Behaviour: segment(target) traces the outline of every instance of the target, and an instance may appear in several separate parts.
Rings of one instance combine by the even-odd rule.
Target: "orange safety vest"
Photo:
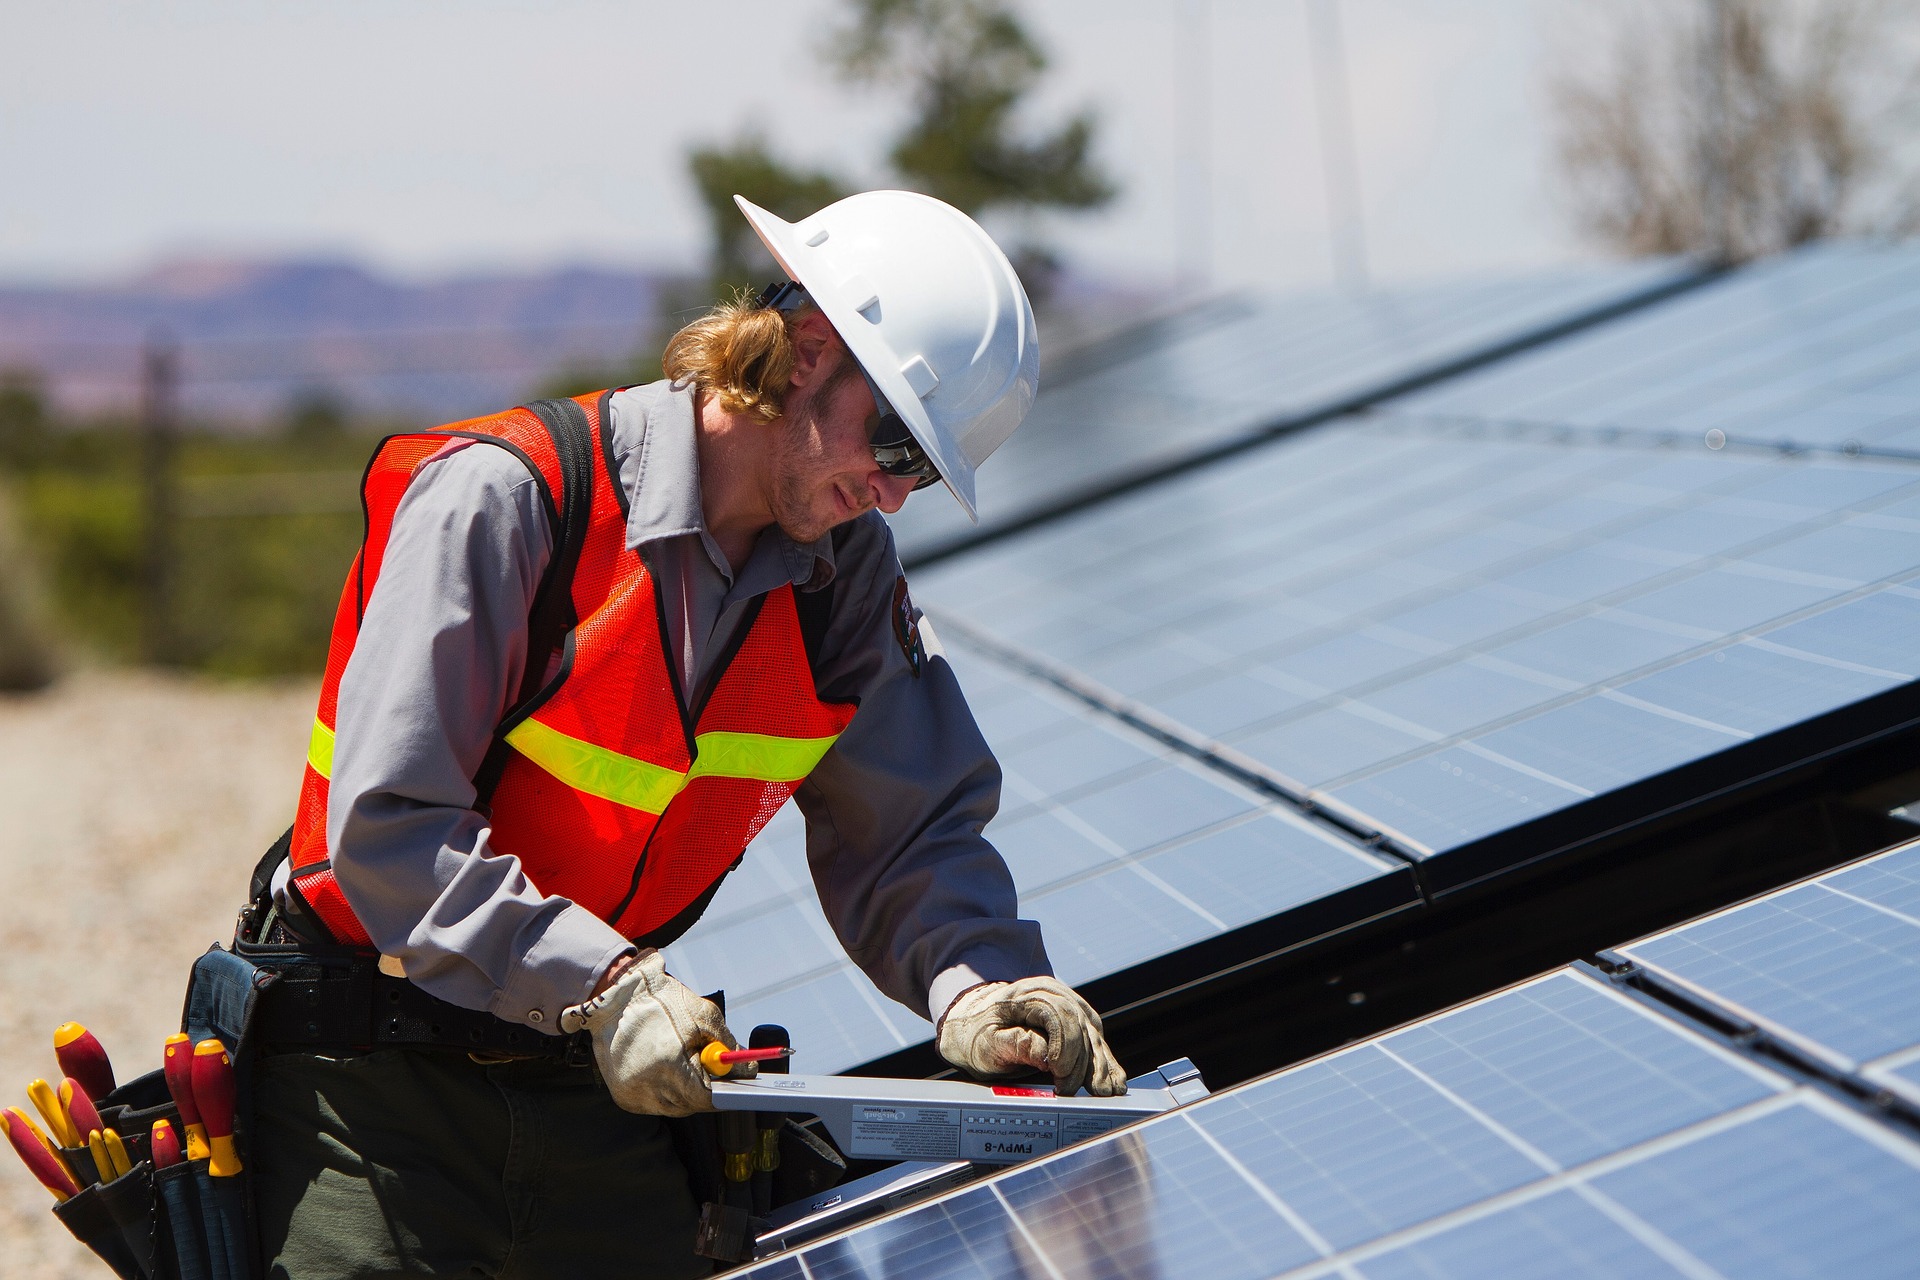
[[[381,565],[395,511],[417,468],[457,437],[485,441],[516,452],[540,481],[557,530],[553,564],[563,564],[567,522],[585,517],[571,574],[571,626],[555,674],[510,712],[495,734],[496,784],[478,802],[490,812],[493,851],[516,856],[536,888],[585,907],[630,938],[642,939],[692,909],[737,864],[746,846],[807,776],[851,720],[855,707],[818,697],[793,587],[786,583],[762,597],[703,705],[690,710],[665,638],[664,616],[652,576],[625,540],[625,499],[610,461],[609,391],[574,400],[586,416],[588,447],[574,447],[571,491],[561,457],[568,444],[529,407],[382,441],[363,478],[366,535],[339,604],[290,846],[292,885],[339,942],[369,947],[368,935],[337,885],[326,845],[326,818],[338,689]],[[555,498],[572,491],[586,511]],[[528,663],[547,667],[530,643]]]

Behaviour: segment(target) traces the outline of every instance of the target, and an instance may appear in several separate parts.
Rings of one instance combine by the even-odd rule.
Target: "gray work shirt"
[[[586,908],[539,892],[515,857],[495,851],[471,781],[512,698],[525,657],[529,608],[550,554],[550,531],[534,476],[504,448],[454,444],[419,468],[397,511],[379,578],[340,684],[327,833],[335,878],[376,946],[423,988],[447,1001],[551,1032],[564,1008],[586,999],[608,964],[632,945]],[[852,722],[795,795],[806,820],[808,859],[825,914],[848,953],[884,992],[926,1017],[972,983],[1051,973],[1036,923],[1017,919],[1015,890],[1005,864],[981,833],[997,808],[1001,777],[950,668],[936,655],[916,675],[893,627],[898,560],[886,521],[870,512],[833,537],[802,547],[770,527],[736,575],[703,524],[693,392],[658,382],[611,398],[614,462],[630,503],[626,544],[645,555],[667,609],[668,645],[689,690],[702,688],[754,599],[785,583],[833,594],[815,671],[821,697],[859,704]]]

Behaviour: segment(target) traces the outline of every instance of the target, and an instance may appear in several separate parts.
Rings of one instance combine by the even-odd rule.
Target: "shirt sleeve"
[[[889,530],[877,515],[859,521],[836,547],[831,618],[819,647],[815,671],[823,698],[858,701],[860,709],[795,796],[807,822],[808,859],[825,914],[848,953],[884,992],[916,1012],[937,1019],[954,995],[979,982],[1052,974],[1037,923],[1018,918],[1016,889],[1003,860],[982,833],[997,810],[1002,775],[937,644],[915,660],[912,631],[896,628],[896,612],[913,611]]]
[[[402,961],[409,979],[443,1000],[555,1033],[562,1009],[586,999],[606,966],[632,946],[607,924],[567,899],[545,896],[530,882],[517,858],[493,851],[472,781],[522,675],[530,606],[550,553],[550,533],[539,485],[523,463],[505,450],[479,443],[451,448],[423,465],[399,505],[377,582],[339,688],[327,842],[337,882],[379,951]]]

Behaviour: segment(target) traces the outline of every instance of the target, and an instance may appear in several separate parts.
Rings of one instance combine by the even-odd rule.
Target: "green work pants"
[[[262,1245],[272,1280],[356,1280],[429,1275],[494,1280],[539,1280],[546,1277],[691,1277],[711,1274],[712,1264],[692,1253],[698,1210],[664,1120],[620,1111],[592,1069],[529,1061],[479,1065],[462,1053],[395,1049],[339,1059],[298,1053],[264,1054],[254,1064],[255,1121],[249,1141]]]

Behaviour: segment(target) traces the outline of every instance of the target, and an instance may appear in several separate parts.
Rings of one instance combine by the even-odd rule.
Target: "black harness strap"
[[[522,406],[537,416],[551,435],[560,464],[562,483],[553,550],[530,611],[527,650],[520,686],[509,711],[497,729],[475,778],[476,805],[484,811],[510,758],[506,734],[536,709],[559,683],[570,664],[565,663],[550,681],[547,672],[555,653],[564,651],[577,620],[570,591],[591,520],[594,458],[598,445],[581,405],[570,399],[548,399]]]

